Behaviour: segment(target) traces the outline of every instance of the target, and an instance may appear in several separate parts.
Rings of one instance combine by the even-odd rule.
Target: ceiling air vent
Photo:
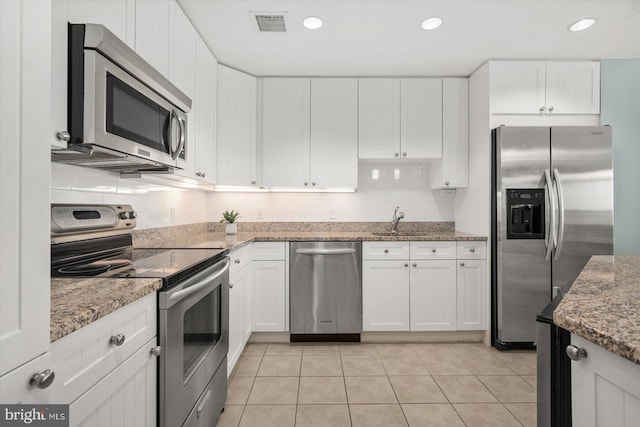
[[[260,32],[286,32],[285,18],[284,15],[256,14],[255,16]]]

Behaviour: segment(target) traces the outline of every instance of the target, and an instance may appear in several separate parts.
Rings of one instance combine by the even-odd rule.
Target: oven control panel
[[[60,204],[51,206],[51,227],[52,235],[57,235],[81,232],[85,233],[95,231],[131,229],[135,228],[137,214],[130,205],[72,205]]]

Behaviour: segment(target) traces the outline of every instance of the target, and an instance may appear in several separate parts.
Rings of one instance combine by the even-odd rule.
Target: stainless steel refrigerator
[[[611,128],[607,126],[597,127],[568,126],[558,127],[503,127],[492,130],[493,169],[492,184],[492,337],[493,345],[500,349],[534,348],[536,338],[536,317],[558,291],[574,281],[591,256],[613,254],[613,186]]]

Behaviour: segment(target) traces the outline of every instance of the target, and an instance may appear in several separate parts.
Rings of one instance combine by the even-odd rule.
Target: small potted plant
[[[226,223],[225,230],[225,234],[237,234],[237,224],[235,223],[236,219],[240,216],[239,212],[233,210],[229,211],[227,210],[222,213],[223,219],[220,220],[220,223]]]

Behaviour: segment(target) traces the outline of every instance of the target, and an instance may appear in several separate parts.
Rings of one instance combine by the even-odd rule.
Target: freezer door
[[[532,343],[536,341],[536,315],[551,301],[551,273],[550,262],[545,259],[546,239],[507,239],[507,225],[506,199],[507,189],[545,189],[545,172],[550,166],[550,154],[549,127],[502,127],[497,129],[494,136],[495,140],[495,219],[494,244],[496,248],[494,266],[494,308],[493,313],[494,335],[501,343]],[[545,225],[549,224],[549,214],[545,211]],[[548,200],[549,191],[545,191]],[[549,233],[546,228],[545,236]]]
[[[553,268],[553,286],[561,288],[575,280],[592,255],[609,255],[613,253],[613,185],[611,127],[551,127],[552,154],[551,163],[558,194],[558,240],[554,255]]]

